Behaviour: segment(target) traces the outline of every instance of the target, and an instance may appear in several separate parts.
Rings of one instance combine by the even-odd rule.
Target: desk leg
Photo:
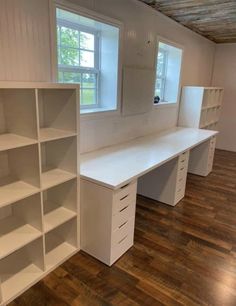
[[[147,174],[140,178],[138,182],[138,194],[140,194],[147,197],[169,205],[174,206],[184,197],[185,193],[186,182],[188,165],[189,155],[189,150],[179,156]]]
[[[197,175],[203,176],[207,176],[212,170],[213,165],[215,148],[216,142],[216,137],[214,136],[209,140],[199,145],[190,151],[190,155],[188,172]]]

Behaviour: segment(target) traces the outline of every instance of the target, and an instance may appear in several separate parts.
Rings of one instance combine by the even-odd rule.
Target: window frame
[[[75,23],[58,18],[56,18],[56,26],[69,28],[77,31],[86,33],[94,35],[94,51],[89,52],[94,52],[94,68],[80,66],[60,65],[57,60],[57,73],[62,72],[66,72],[81,73],[81,84],[83,84],[82,78],[82,74],[92,74],[96,75],[96,87],[93,89],[95,90],[96,102],[95,104],[88,105],[84,104],[80,104],[80,109],[88,109],[99,108],[100,106],[99,92],[100,84],[99,79],[100,81],[100,53],[99,55],[100,49],[100,32],[88,27],[81,25],[75,24]],[[66,48],[71,48],[58,44],[58,39],[57,38],[57,52],[61,47]],[[85,88],[81,85],[80,89],[81,97],[82,95],[83,89],[91,89],[89,88]],[[79,47],[75,50],[82,51],[89,51],[85,49]]]
[[[160,101],[158,104],[153,103],[153,109],[165,107],[179,107],[180,99],[180,95],[182,83],[183,63],[184,59],[185,49],[184,45],[182,45],[173,41],[167,39],[161,36],[157,36],[155,52],[155,70],[157,66],[158,52],[160,44],[161,43],[162,43],[178,48],[182,50],[181,64],[180,69],[179,81],[178,92],[177,98],[175,102],[171,102],[171,101],[167,102],[163,101],[165,102]]]
[[[117,87],[116,108],[112,109],[103,108],[103,107],[87,109],[80,109],[81,120],[91,120],[99,118],[115,117],[119,117],[121,113],[121,107],[122,85],[122,65],[124,50],[124,43],[123,39],[124,35],[124,25],[121,21],[116,19],[96,12],[90,9],[88,9],[77,4],[74,4],[66,0],[52,0],[49,4],[50,18],[51,40],[51,80],[58,83],[58,67],[57,50],[56,13],[57,8],[66,10],[72,13],[78,14],[85,17],[116,27],[119,29],[119,38],[118,36],[119,43],[118,56],[117,79]]]

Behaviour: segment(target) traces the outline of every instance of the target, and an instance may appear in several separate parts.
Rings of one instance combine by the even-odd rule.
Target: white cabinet
[[[5,305],[11,301],[80,249],[80,227],[78,177],[79,166],[78,155],[79,133],[78,128],[79,90],[77,86],[58,84],[34,83],[0,83],[0,306]]]
[[[207,176],[212,170],[213,165],[215,148],[216,142],[216,136],[214,136],[209,140],[211,141],[206,141],[201,144],[193,149],[192,148],[189,161],[189,165],[188,172],[194,174],[202,176]]]
[[[174,206],[184,197],[185,193],[186,182],[188,169],[189,151],[186,151],[176,158],[171,160],[158,168],[157,168],[138,179],[138,193],[144,196],[172,206]]]
[[[81,249],[98,259],[104,263],[110,266],[133,245],[136,201],[137,181],[134,181],[117,190],[113,190],[89,181],[81,179]]]
[[[200,128],[204,129],[217,130],[217,126],[220,116],[221,109],[222,105],[223,92],[224,92],[223,88],[213,87],[200,87],[186,86],[182,88],[182,93],[180,107],[178,126]]]

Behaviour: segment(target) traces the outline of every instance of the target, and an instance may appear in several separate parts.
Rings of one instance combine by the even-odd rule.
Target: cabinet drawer
[[[135,219],[136,218],[132,217],[118,227],[112,234],[112,247],[114,247],[117,245],[121,244],[123,240],[125,240],[126,237],[131,234],[132,236],[134,232],[135,220]]]
[[[126,222],[131,218],[135,216],[135,202],[129,204],[120,211],[115,215],[112,218],[112,231],[117,230],[120,226]]]
[[[179,156],[178,165],[178,171],[187,168],[188,164],[189,156],[189,151],[188,151],[184,153]]]
[[[213,136],[210,141],[211,145],[215,145],[216,143],[216,138],[217,137]]]
[[[133,246],[134,240],[134,233],[130,233],[122,239],[118,244],[111,248],[111,264],[112,264],[124,254],[127,250]]]
[[[176,204],[178,202],[184,197],[185,193],[185,188],[181,187],[178,189],[179,188],[176,189],[175,200]]]
[[[122,188],[121,188],[114,193],[113,201],[113,205],[112,214],[115,215],[118,213],[120,213],[123,209],[131,204],[135,204],[136,202],[137,185],[137,181],[133,182],[131,182],[131,183]]]
[[[183,163],[184,162],[188,161],[189,155],[189,151],[187,151],[183,153],[179,156],[179,161]]]

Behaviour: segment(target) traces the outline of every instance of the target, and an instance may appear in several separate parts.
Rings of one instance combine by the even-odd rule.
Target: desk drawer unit
[[[185,194],[186,180],[187,176],[189,155],[189,151],[186,151],[170,161],[147,174],[140,178],[138,184],[138,194],[154,199],[158,201],[169,205],[174,206],[183,198]]]
[[[201,144],[197,147],[192,150],[191,150],[189,163],[189,167],[188,172],[198,175],[203,176],[207,176],[212,170],[213,165],[214,157],[216,142],[216,136],[213,136],[213,137]]]
[[[89,254],[106,264],[110,266],[133,245],[134,235],[136,201],[137,185],[137,181],[132,182],[117,190],[113,190],[85,180],[81,179],[81,241],[82,249]]]

